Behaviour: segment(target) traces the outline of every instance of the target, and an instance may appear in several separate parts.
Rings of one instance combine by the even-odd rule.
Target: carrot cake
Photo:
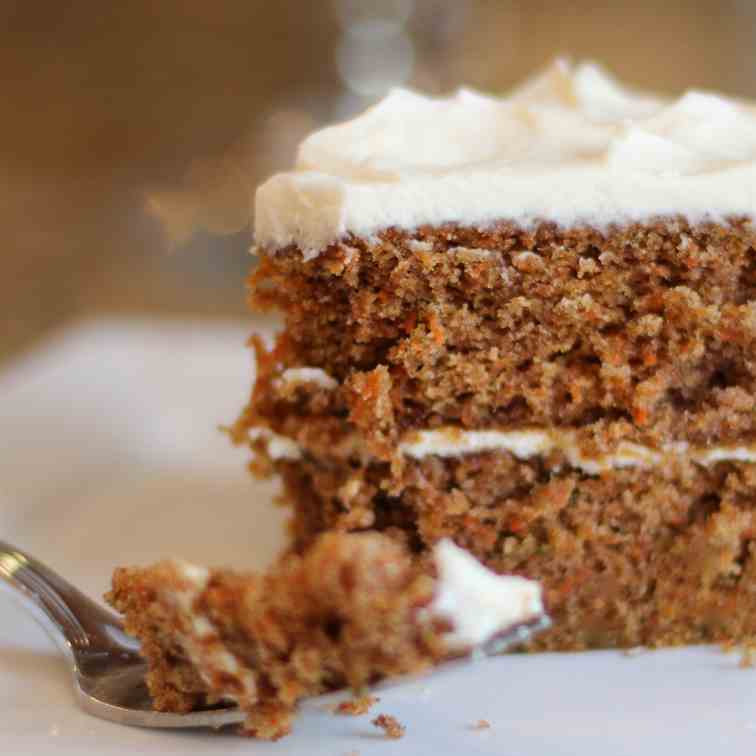
[[[442,99],[398,89],[357,119],[314,133],[301,144],[295,169],[272,177],[257,190],[255,215],[257,266],[251,277],[251,304],[284,311],[286,326],[272,346],[253,336],[258,368],[250,402],[231,432],[236,442],[250,445],[256,473],[280,475],[292,513],[292,553],[303,553],[326,532],[376,531],[398,543],[428,570],[434,545],[448,538],[495,570],[541,581],[554,626],[535,641],[538,648],[569,649],[753,639],[756,634],[754,515],[756,504],[756,233],[756,111],[748,104],[696,90],[670,100],[625,88],[596,65],[559,63],[502,99],[464,90]]]
[[[207,569],[173,559],[148,568],[117,569],[107,600],[125,616],[126,630],[140,639],[149,667],[147,682],[157,709],[182,712],[231,700],[246,713],[245,733],[261,738],[276,739],[288,733],[298,700],[347,685],[359,692],[378,679],[420,671],[449,658],[462,656],[477,648],[493,654],[545,624],[540,586],[523,578],[495,575],[450,541],[440,541],[433,550],[432,570],[425,570],[397,540],[378,533],[324,533],[301,555],[288,553],[264,576]]]
[[[302,143],[294,170],[274,176],[258,189],[255,211],[257,265],[251,277],[251,305],[282,310],[286,325],[273,344],[252,336],[258,366],[250,401],[230,432],[236,443],[250,446],[254,473],[280,476],[292,514],[290,547],[268,575],[254,576],[167,562],[151,568],[117,570],[109,599],[142,642],[157,708],[182,711],[230,698],[248,712],[247,731],[264,738],[284,734],[298,699],[347,684],[359,690],[379,678],[421,669],[516,629],[539,625],[541,584],[554,627],[532,640],[532,648],[570,649],[756,640],[756,251],[756,112],[751,105],[697,90],[671,100],[624,88],[596,65],[559,63],[502,99],[466,90],[438,99],[399,89],[355,120],[317,132]]]

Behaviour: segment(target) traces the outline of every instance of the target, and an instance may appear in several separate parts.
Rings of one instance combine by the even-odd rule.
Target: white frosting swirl
[[[315,132],[301,144],[295,170],[273,176],[257,190],[255,217],[256,242],[269,250],[296,243],[309,258],[348,233],[366,237],[390,226],[410,229],[425,224],[452,222],[482,226],[496,220],[510,220],[526,227],[542,219],[565,225],[584,223],[599,226],[679,213],[693,220],[722,220],[728,216],[756,214],[756,111],[740,102],[715,95],[692,91],[671,102],[623,88],[595,64],[571,65],[561,61],[505,98],[490,97],[464,89],[447,98],[433,98],[398,88],[355,120]]]
[[[450,621],[453,629],[444,638],[451,648],[474,648],[482,645],[497,635],[519,624],[533,621],[544,616],[541,587],[537,582],[513,575],[497,575],[475,559],[471,554],[455,545],[451,540],[443,539],[434,546],[434,558],[438,571],[436,594],[430,608],[431,615]]]

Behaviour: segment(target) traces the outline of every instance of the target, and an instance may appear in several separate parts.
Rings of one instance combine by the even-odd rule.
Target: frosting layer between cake
[[[614,452],[598,456],[587,454],[582,450],[574,432],[568,430],[523,428],[514,430],[461,430],[456,427],[412,432],[398,445],[399,453],[415,459],[433,456],[445,458],[480,453],[504,451],[521,460],[545,457],[556,451],[563,453],[569,465],[590,475],[598,475],[606,470],[628,468],[653,468],[662,465],[671,457],[686,458],[699,465],[706,466],[728,461],[735,462],[756,463],[756,445],[749,444],[697,447],[681,441],[671,443],[660,449],[656,449],[629,441],[620,441]],[[255,428],[249,432],[250,440],[264,439],[271,459],[295,460],[301,458],[303,450],[295,441],[267,429]]]

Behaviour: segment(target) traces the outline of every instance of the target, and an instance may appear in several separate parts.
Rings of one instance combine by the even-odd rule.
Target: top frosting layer
[[[406,228],[450,222],[481,226],[503,219],[525,226],[544,220],[563,225],[586,223],[599,226],[667,215],[683,215],[695,221],[756,214],[756,110],[739,101],[691,90],[672,102],[624,88],[595,64],[570,65],[561,61],[502,99],[463,89],[448,98],[433,98],[398,88],[355,120],[318,131],[301,143],[295,170],[273,176],[257,190],[255,228],[257,244],[272,249],[296,243],[308,258],[348,233],[366,237],[388,227]]]

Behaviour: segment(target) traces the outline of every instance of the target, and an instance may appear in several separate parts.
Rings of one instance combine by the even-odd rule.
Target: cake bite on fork
[[[118,569],[107,601],[125,615],[125,629],[139,639],[149,667],[147,682],[157,710],[185,713],[221,703],[235,703],[246,715],[242,731],[257,738],[276,739],[288,733],[300,700],[347,687],[359,693],[380,680],[421,672],[441,663],[477,652],[493,655],[525,640],[548,624],[538,584],[522,578],[494,574],[448,540],[437,544],[429,570],[420,567],[405,548],[380,533],[340,534],[323,534],[303,555],[287,554],[265,574],[211,570],[178,560],[169,560],[148,568]]]

